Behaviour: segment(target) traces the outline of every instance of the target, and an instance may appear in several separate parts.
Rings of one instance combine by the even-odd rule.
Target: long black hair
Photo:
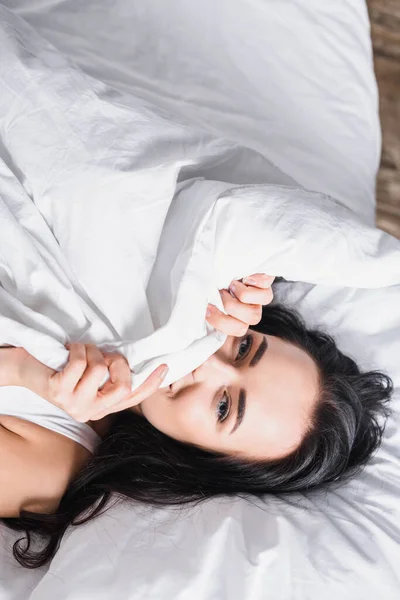
[[[264,307],[262,321],[251,329],[281,338],[302,348],[314,359],[320,373],[320,394],[311,421],[311,425],[299,447],[289,455],[282,459],[250,461],[208,450],[175,440],[156,429],[142,416],[130,411],[120,412],[95,452],[66,490],[55,514],[39,514],[21,510],[20,517],[3,519],[4,523],[12,529],[25,531],[26,537],[16,541],[13,548],[14,557],[23,567],[34,568],[44,565],[53,557],[68,526],[82,524],[101,514],[109,506],[112,499],[123,497],[138,502],[154,505],[182,505],[222,495],[259,496],[316,490],[344,481],[358,473],[380,445],[387,418],[391,412],[387,404],[391,396],[393,386],[390,378],[379,371],[361,372],[354,360],[340,352],[331,336],[317,330],[308,330],[298,314],[280,305]],[[34,536],[42,540],[41,548],[31,548]],[[383,423],[379,423],[381,417],[385,418]]]

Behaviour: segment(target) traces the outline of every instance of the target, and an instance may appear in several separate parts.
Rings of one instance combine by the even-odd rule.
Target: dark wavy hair
[[[391,412],[387,404],[390,399],[393,387],[391,379],[379,371],[361,372],[354,360],[342,353],[331,336],[317,330],[308,330],[298,314],[280,305],[264,307],[262,321],[251,329],[281,338],[305,350],[314,360],[319,369],[320,381],[320,394],[311,421],[311,425],[299,447],[289,455],[282,459],[251,461],[207,450],[175,440],[156,429],[143,417],[131,411],[124,411],[118,414],[111,428],[92,456],[66,490],[55,514],[43,514],[21,511],[20,517],[2,519],[9,528],[25,531],[27,537],[18,539],[13,545],[13,553],[17,561],[26,568],[36,568],[45,564],[53,557],[68,526],[82,524],[96,517],[109,507],[111,500],[124,498],[150,505],[182,505],[222,495],[259,496],[324,489],[336,482],[343,482],[360,471],[380,445],[386,421]],[[41,548],[31,549],[32,537],[42,539]],[[378,421],[381,416],[386,418],[382,425]]]

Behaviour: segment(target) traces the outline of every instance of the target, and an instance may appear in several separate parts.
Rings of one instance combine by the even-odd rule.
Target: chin
[[[159,419],[161,414],[163,414],[166,401],[169,399],[169,385],[163,388],[159,388],[155,393],[148,397],[139,404],[131,408],[138,414],[144,417],[151,423],[154,421],[157,422]]]
[[[129,409],[130,411],[135,413],[136,414],[140,416],[144,416],[141,406],[142,403],[139,404],[134,406]]]

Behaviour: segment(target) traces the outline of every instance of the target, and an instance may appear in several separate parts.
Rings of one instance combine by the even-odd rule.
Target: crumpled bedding
[[[364,1],[276,0],[205,0],[201,2],[108,0],[1,0],[95,80],[150,103],[176,122],[219,140],[205,161],[194,152],[192,164],[181,169],[178,181],[196,177],[242,185],[253,184],[300,185],[333,196],[373,227],[375,210],[375,177],[379,163],[380,133],[367,8]],[[340,348],[365,368],[386,370],[394,379],[393,417],[389,419],[382,446],[361,475],[336,491],[253,500],[221,499],[181,512],[135,506],[116,507],[87,525],[67,530],[60,549],[49,565],[36,571],[22,570],[12,558],[11,543],[20,536],[0,526],[0,600],[110,600],[173,599],[266,600],[399,600],[400,449],[399,407],[400,389],[400,287],[353,288],[336,285],[281,281],[274,286],[277,299],[299,310],[310,326],[320,327],[334,335]],[[84,281],[96,306],[106,287],[98,273],[114,274],[113,286],[125,281],[126,272],[107,262],[109,254],[100,233],[94,251],[99,258],[92,280]],[[74,257],[74,269],[84,260],[92,263],[90,243]],[[63,330],[58,339],[51,331],[49,344],[65,340]],[[88,229],[85,225],[78,240],[84,246]],[[131,181],[128,166],[118,180]],[[131,189],[122,207],[132,206]],[[113,324],[118,323],[119,309],[111,313]],[[121,164],[123,152],[116,153],[115,165]],[[133,143],[130,135],[118,149]],[[102,184],[96,188],[96,197],[101,199]],[[17,388],[23,398],[30,398],[23,388]]]
[[[1,144],[0,215],[3,239],[0,257],[0,343],[22,346],[42,362],[55,369],[64,368],[68,354],[63,345],[69,340],[94,343],[106,350],[119,349],[131,365],[133,390],[163,361],[170,367],[165,386],[196,368],[222,345],[227,337],[206,324],[204,318],[207,302],[223,307],[218,290],[251,273],[264,272],[293,281],[366,288],[384,287],[400,283],[400,244],[396,239],[368,225],[338,200],[297,186],[268,181],[256,184],[207,179],[207,164],[212,166],[214,178],[218,177],[218,163],[226,163],[226,154],[240,151],[243,169],[260,157],[231,143],[175,122],[163,110],[85,75],[26,24],[2,8],[0,38],[0,126]]]

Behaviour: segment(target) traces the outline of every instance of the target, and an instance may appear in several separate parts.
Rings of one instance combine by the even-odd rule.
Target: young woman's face
[[[298,447],[307,430],[310,418],[318,397],[318,370],[313,360],[303,350],[274,336],[262,334],[249,329],[243,338],[228,336],[223,346],[202,365],[169,387],[160,388],[157,392],[132,409],[143,416],[156,428],[173,438],[208,449],[250,458],[274,459],[283,457]]]

